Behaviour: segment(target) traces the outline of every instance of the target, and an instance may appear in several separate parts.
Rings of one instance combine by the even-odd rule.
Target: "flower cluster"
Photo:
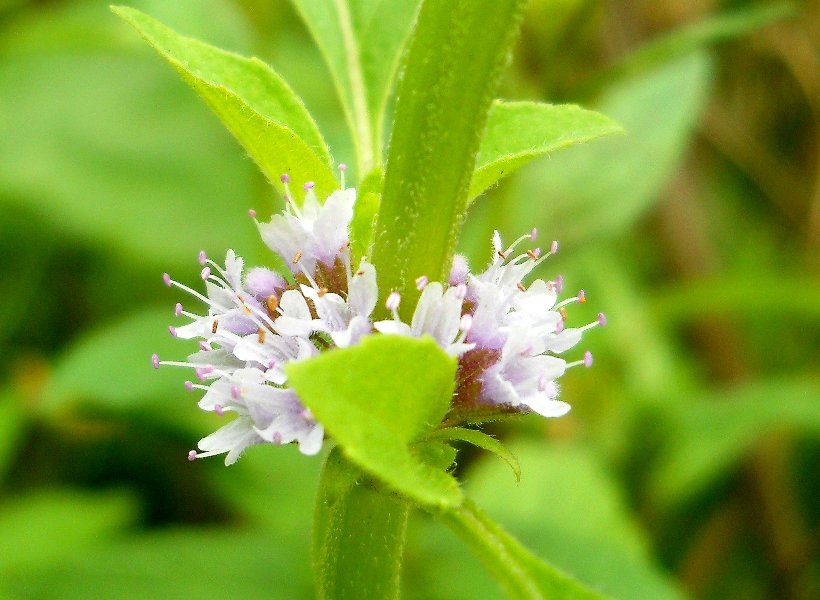
[[[366,335],[430,336],[448,353],[459,358],[452,415],[483,411],[534,411],[546,417],[562,416],[571,408],[559,399],[557,380],[569,367],[593,364],[589,351],[579,360],[568,362],[558,356],[578,344],[585,330],[606,324],[604,314],[582,328],[565,327],[567,305],[586,302],[584,291],[558,302],[564,282],[560,276],[551,281],[535,280],[528,286],[523,283],[533,269],[559,250],[555,241],[543,255],[538,248],[516,251],[524,242],[536,240],[536,229],[504,248],[498,233],[493,234],[493,260],[483,273],[472,274],[464,257],[456,255],[447,282],[432,282],[423,274],[415,282],[420,294],[410,323],[404,323],[397,312],[402,299],[395,290],[387,296],[386,307],[392,318],[375,321],[372,316],[379,297],[375,267],[364,259],[352,269],[349,234],[356,190],[342,187],[320,204],[309,182],[301,206],[294,203],[284,174],[286,210],[266,223],[256,222],[263,241],[291,268],[286,277],[261,266],[245,271],[242,259],[229,249],[223,267],[199,252],[204,295],[163,274],[165,285],[178,287],[203,303],[207,312],[201,316],[176,303],[175,315],[190,320],[186,325],[168,328],[173,337],[199,340],[199,350],[183,362],[162,360],[154,353],[152,364],[190,368],[196,376],[185,383],[186,389],[205,391],[198,407],[217,414],[236,413],[235,419],[202,440],[189,454],[189,460],[226,453],[226,464],[233,464],[247,447],[260,443],[284,444],[296,442],[305,455],[317,454],[323,444],[324,430],[288,384],[284,366],[290,361],[306,360],[327,349],[353,346]]]

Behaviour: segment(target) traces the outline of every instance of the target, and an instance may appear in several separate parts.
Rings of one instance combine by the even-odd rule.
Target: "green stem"
[[[328,600],[365,599],[373,598],[384,599],[398,598],[401,564],[409,507],[405,500],[377,487],[343,457],[337,447],[328,458],[320,481],[316,509],[313,543],[313,550],[319,598]]]

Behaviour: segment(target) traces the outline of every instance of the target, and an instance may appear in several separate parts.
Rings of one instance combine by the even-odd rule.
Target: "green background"
[[[815,598],[820,592],[817,538],[820,531],[820,388],[816,356],[820,335],[820,178],[817,130],[820,126],[820,6],[797,3],[798,15],[769,25],[768,2],[533,0],[499,95],[505,99],[579,103],[618,120],[628,135],[598,140],[539,159],[480,198],[471,208],[459,246],[478,270],[488,260],[493,227],[509,240],[537,225],[544,239],[559,238],[562,252],[539,273],[547,278],[563,272],[569,289],[585,288],[590,302],[572,313],[582,323],[604,310],[611,324],[584,339],[597,358],[593,371],[573,370],[563,378],[563,398],[574,406],[569,416],[549,422],[534,416],[488,430],[502,437],[519,457],[523,473],[520,485],[499,459],[467,449],[459,455],[458,472],[474,500],[538,554],[613,598]],[[217,459],[189,464],[186,452],[219,422],[198,412],[179,371],[150,369],[150,353],[180,357],[189,349],[166,334],[178,296],[160,284],[163,270],[193,285],[197,280],[196,254],[202,247],[215,257],[232,247],[254,264],[271,260],[245,213],[250,206],[267,215],[281,205],[262,175],[196,97],[102,1],[0,1],[0,249],[5,259],[0,294],[0,598],[310,598],[309,546],[312,505],[322,459],[302,457],[295,448],[254,447],[230,470]],[[271,63],[304,99],[339,162],[352,162],[352,148],[331,80],[307,31],[287,2],[255,0],[146,0],[131,3],[179,31]],[[439,524],[417,514],[411,520],[403,581],[405,598],[498,598],[502,595],[461,543]]]

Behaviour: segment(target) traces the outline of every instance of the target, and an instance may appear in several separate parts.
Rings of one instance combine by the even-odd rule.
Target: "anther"
[[[537,384],[539,392],[545,392],[547,388],[549,380],[548,380],[546,376],[542,374],[542,375],[539,376]]]
[[[429,281],[427,276],[426,275],[422,275],[415,280],[415,283],[417,290],[421,291],[422,290],[427,286]]]
[[[205,266],[202,270],[200,274],[202,280],[206,280],[210,277],[211,273],[211,271],[210,267]]]
[[[247,212],[248,216],[253,219],[256,219],[257,215],[257,214],[256,210],[251,208]]]
[[[201,265],[205,266],[207,259],[207,255],[205,251],[201,250],[198,255],[198,261]]]
[[[598,313],[597,320],[598,324],[603,327],[607,324],[607,320],[605,314],[601,312],[602,313]]]
[[[498,258],[499,256],[502,260],[506,260],[507,259],[507,255],[503,252],[499,250],[497,252]]]
[[[535,241],[537,238],[537,228],[533,227],[530,233],[530,237],[531,241]]]
[[[322,297],[328,293],[328,288],[324,287],[322,287],[317,291],[317,295],[318,297]]]
[[[274,294],[273,294],[268,297],[266,301],[266,305],[268,312],[272,315],[274,315],[279,305],[279,301],[278,297]]]
[[[175,327],[173,326],[169,326],[168,329],[170,335],[175,338],[177,337],[177,332]]]
[[[290,182],[290,178],[289,174],[285,173],[285,174],[280,175],[280,180],[283,184],[287,184]]]
[[[181,315],[183,311],[183,306],[180,302],[176,303],[174,312],[175,316],[181,316]]]
[[[564,320],[562,319],[556,324],[555,331],[556,334],[560,334],[563,331],[565,327]]]
[[[224,414],[223,407],[219,404],[218,403],[214,405],[214,413],[218,416],[224,416]]]
[[[267,330],[264,328],[259,328],[258,332],[258,343],[260,344],[264,344]]]
[[[295,264],[299,263],[303,255],[302,251],[301,250],[297,250],[294,255],[293,260],[292,258],[292,263]]]
[[[553,240],[551,244],[550,250],[551,254],[555,254],[558,252],[559,248],[559,243],[557,240]]]
[[[540,256],[540,249],[538,248],[534,248],[536,249],[531,249],[527,251],[527,255],[533,260],[537,260]]]
[[[202,340],[200,340],[198,344],[198,347],[203,351],[209,351],[212,349],[206,341]]]
[[[218,320],[215,319],[212,324],[212,329],[211,327],[212,333],[212,334],[216,334],[219,326]]]
[[[160,360],[158,354],[154,353],[151,358],[152,365],[154,369],[158,369],[160,365]]]
[[[338,170],[342,172],[345,172],[347,169],[347,165],[344,163],[340,163],[338,166]]]
[[[463,333],[467,333],[471,329],[473,321],[473,317],[469,314],[464,314],[461,318],[459,328]]]
[[[276,445],[281,445],[282,441],[282,436],[280,432],[275,432],[272,437],[272,442]]]
[[[526,287],[520,282],[519,281],[516,285],[517,289],[522,292],[524,292],[526,291]]]
[[[593,356],[591,352],[587,350],[584,354],[583,363],[586,368],[590,368],[592,366],[593,362]]]
[[[308,191],[314,188],[315,184],[315,183],[311,181],[307,181],[303,186],[304,191]]]
[[[194,386],[193,382],[189,380],[186,380],[184,383],[184,387],[187,391],[191,391],[195,388],[192,386]]]
[[[563,290],[564,284],[564,278],[562,275],[558,275],[555,279],[555,288],[557,293],[559,293]]]
[[[586,297],[585,292],[584,290],[580,290],[577,297],[580,304],[581,303],[582,304],[586,303]]]
[[[394,291],[390,293],[385,303],[387,310],[391,311],[396,311],[400,305],[401,297],[399,293]]]
[[[567,319],[568,315],[567,311],[565,307],[560,307],[558,311],[564,321],[568,320]]]
[[[466,296],[467,292],[467,287],[465,283],[461,283],[455,286],[456,292],[456,296],[459,300],[463,300]]]
[[[171,279],[169,274],[164,272],[162,277],[164,284],[168,287],[172,286],[171,285]]]
[[[197,456],[197,452],[194,450],[190,450],[187,456],[188,460],[192,462],[196,460]]]
[[[231,388],[231,397],[235,400],[239,400],[241,397],[241,390],[239,386],[234,384]]]

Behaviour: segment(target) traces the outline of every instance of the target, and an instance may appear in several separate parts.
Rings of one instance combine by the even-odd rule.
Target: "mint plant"
[[[456,439],[499,454],[518,473],[517,462],[501,443],[476,428],[482,423],[529,411],[558,418],[571,408],[559,398],[558,378],[570,367],[593,365],[591,353],[576,351],[584,332],[607,323],[602,313],[592,323],[571,326],[570,306],[587,301],[584,291],[564,295],[563,277],[530,280],[530,274],[560,249],[556,240],[539,249],[536,228],[506,246],[497,232],[492,239],[492,260],[485,269],[475,270],[454,249],[470,201],[521,165],[555,150],[621,130],[611,119],[577,107],[493,100],[497,84],[518,29],[523,0],[432,0],[374,4],[352,0],[294,1],[329,65],[353,139],[355,169],[336,166],[318,127],[295,92],[269,66],[184,37],[136,10],[116,6],[113,11],[133,26],[207,103],[258,165],[285,203],[285,210],[266,221],[250,210],[263,241],[286,267],[277,271],[262,265],[246,270],[243,259],[229,249],[223,262],[199,255],[204,294],[164,274],[164,282],[189,294],[200,307],[178,302],[174,314],[188,321],[168,328],[173,337],[199,340],[199,351],[182,361],[152,355],[152,366],[184,367],[193,373],[183,386],[203,393],[198,407],[225,417],[227,424],[200,441],[190,460],[222,454],[231,465],[253,444],[295,444],[308,456],[330,445],[318,494],[313,543],[318,593],[323,598],[396,598],[408,512],[412,507],[428,511],[464,539],[512,598],[599,598],[533,555],[466,499],[452,472]],[[385,106],[395,87],[396,99],[393,121],[386,123]]]

